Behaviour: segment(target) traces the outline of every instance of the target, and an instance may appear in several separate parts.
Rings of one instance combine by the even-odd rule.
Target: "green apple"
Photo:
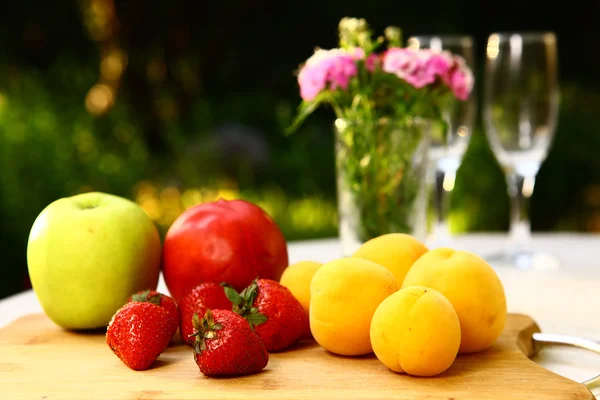
[[[161,258],[161,242],[155,224],[136,203],[124,198],[100,192],[92,192],[64,198],[52,202],[37,217],[30,231],[27,252],[28,269],[34,291],[45,313],[57,324],[67,329],[93,329],[107,326],[114,313],[125,303],[131,294],[144,289],[156,289],[159,277]]]

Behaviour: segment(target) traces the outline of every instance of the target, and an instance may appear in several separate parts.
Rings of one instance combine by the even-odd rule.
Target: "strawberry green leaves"
[[[255,280],[239,294],[234,288],[227,284],[223,283],[224,290],[226,295],[233,305],[232,310],[233,311],[239,314],[247,320],[252,328],[267,321],[267,316],[258,312],[258,308],[254,307],[254,303],[258,294],[258,289],[257,280]]]
[[[211,310],[206,310],[205,316],[202,319],[195,313],[192,318],[193,325],[196,331],[197,332],[189,336],[195,336],[194,349],[196,354],[206,350],[206,339],[212,340],[217,338],[217,331],[223,328],[221,324],[217,322],[215,322]]]

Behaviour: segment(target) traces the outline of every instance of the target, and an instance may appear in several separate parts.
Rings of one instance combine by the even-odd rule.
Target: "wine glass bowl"
[[[490,35],[487,45],[486,79],[483,115],[490,145],[500,164],[509,168],[523,169],[522,175],[534,175],[546,156],[555,132],[559,100],[556,47],[556,36],[550,32],[542,33],[497,33]]]

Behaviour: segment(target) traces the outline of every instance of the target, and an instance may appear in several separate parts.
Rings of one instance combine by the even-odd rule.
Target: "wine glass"
[[[429,248],[452,246],[450,233],[447,223],[447,217],[451,193],[454,187],[456,174],[468,145],[469,139],[473,128],[476,112],[476,98],[474,89],[467,101],[456,101],[443,111],[443,116],[448,125],[448,130],[445,143],[443,132],[432,132],[432,138],[429,150],[430,164],[428,170],[428,183],[433,186],[433,191],[435,210],[435,221],[432,234],[426,240]],[[428,49],[439,52],[447,51],[463,57],[468,67],[474,72],[475,63],[473,37],[466,35],[420,35],[410,37],[407,42],[407,47],[415,49]]]
[[[505,172],[511,202],[509,244],[500,252],[486,257],[490,263],[497,265],[507,265],[525,269],[556,268],[560,264],[557,258],[551,255],[532,251],[530,247],[531,225],[528,216],[528,201],[533,192],[537,173],[546,156],[554,135],[559,105],[558,62],[556,36],[551,32],[510,32],[491,34],[487,40],[483,117],[487,136],[492,150]]]

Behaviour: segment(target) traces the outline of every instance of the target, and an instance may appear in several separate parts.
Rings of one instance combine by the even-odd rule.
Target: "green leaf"
[[[234,304],[232,305],[238,306],[243,303],[243,297],[232,287],[228,285],[223,285],[225,294],[228,299]]]
[[[145,300],[148,296],[150,294],[150,290],[145,290],[141,292],[139,292],[137,293],[132,296],[132,300],[137,301],[145,301]]]
[[[213,314],[211,310],[207,308],[204,317],[204,319],[203,324],[204,322],[209,326],[213,324],[214,322]]]
[[[284,132],[286,136],[288,136],[294,133],[310,115],[324,103],[334,104],[334,100],[333,96],[334,96],[336,92],[332,92],[328,90],[322,90],[312,101],[302,101],[298,107],[296,116],[293,120],[291,125]]]
[[[192,319],[192,323],[194,328],[199,331],[202,326],[202,322],[201,322],[200,318],[197,313],[194,313]]]
[[[242,295],[246,308],[249,309],[253,308],[254,302],[258,294],[258,289],[257,280],[255,279],[244,291]]]
[[[146,301],[153,304],[158,305],[160,306],[161,302],[162,295],[161,294],[157,294],[155,295],[149,296]]]
[[[132,295],[132,301],[139,302],[148,302],[156,305],[160,305],[161,301],[162,294],[160,294],[150,295],[151,291],[152,290],[146,290]]]
[[[286,136],[288,136],[296,132],[303,123],[320,105],[320,101],[305,102],[303,101],[298,109],[296,117],[293,120],[291,125],[284,132]]]
[[[262,324],[268,320],[268,318],[266,315],[258,313],[251,313],[246,316],[246,318],[253,329],[255,327],[254,326]]]

